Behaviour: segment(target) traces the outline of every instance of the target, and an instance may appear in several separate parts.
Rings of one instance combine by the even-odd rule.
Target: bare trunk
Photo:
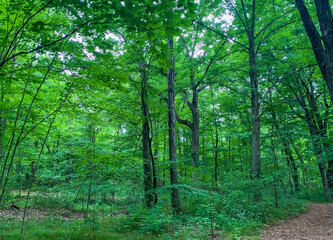
[[[152,176],[151,162],[150,145],[150,140],[149,136],[150,130],[148,119],[148,107],[146,102],[147,96],[146,87],[147,79],[143,69],[139,69],[141,70],[141,106],[143,119],[142,128],[142,144],[143,168],[144,174],[143,178],[144,186],[145,199],[145,203],[148,208],[151,207],[154,200],[154,197],[151,191],[152,191],[153,187]]]
[[[151,191],[153,187],[152,180],[152,176],[151,163],[149,145],[149,138],[148,134],[149,130],[149,125],[145,121],[142,125],[142,144],[143,164],[143,168],[144,174],[143,178],[144,186],[145,198],[145,202],[147,207],[151,207],[153,202],[153,195]]]
[[[4,153],[3,148],[3,137],[4,137],[7,124],[7,110],[3,110],[2,108],[4,107],[1,107],[0,114],[0,160],[1,162]],[[3,105],[4,97],[4,90],[2,85],[1,102]]]
[[[259,110],[260,112],[259,97],[258,76],[256,62],[255,42],[254,33],[254,24],[256,20],[252,19],[252,24],[251,28],[248,32],[249,46],[249,62],[250,72],[251,94],[252,120],[252,165],[251,178],[254,182],[255,186],[254,187],[255,194],[254,195],[254,200],[259,202],[262,198],[262,195],[258,181],[261,176],[261,171],[260,148],[260,121]],[[255,5],[253,5],[253,17],[254,19],[255,11]]]
[[[330,188],[333,188],[333,152],[332,145],[327,143],[326,145],[324,142],[324,149],[326,153],[326,156],[329,156],[328,162],[327,173],[328,179],[328,183]]]
[[[278,161],[275,146],[275,138],[273,137],[273,133],[274,125],[272,125],[272,135],[270,139],[271,139],[272,149],[273,154],[274,168],[272,173],[273,175],[273,180],[274,180],[273,184],[274,192],[274,198],[275,208],[279,208],[278,193],[278,184],[279,180],[278,171]]]
[[[320,171],[322,182],[325,194],[325,200],[331,202],[332,200],[331,193],[330,195],[330,190],[329,186],[326,172],[325,163],[322,161],[321,160],[318,164]]]
[[[157,159],[158,151],[159,150],[155,149],[155,153],[153,155],[152,146],[152,141],[153,140],[149,139],[149,148],[151,160],[152,171],[153,183],[153,189],[156,190],[158,185],[157,172],[155,161],[156,160],[155,157],[155,155]],[[155,191],[153,195],[154,197],[154,204],[157,204],[158,198],[157,192]]]
[[[196,90],[193,94],[193,98],[192,107],[191,112],[192,110],[192,118],[193,122],[191,131],[192,133],[192,138],[191,147],[193,159],[193,166],[197,167],[198,169],[199,165],[199,136],[200,138],[199,127],[200,122],[199,118],[198,101],[198,93]]]
[[[215,186],[217,189],[218,181],[218,166],[219,168],[218,163],[218,149],[217,151],[218,146],[218,142],[219,138],[218,133],[217,126],[215,126],[215,145],[213,142],[213,147],[215,148],[214,157],[214,166],[215,164],[214,168]]]
[[[261,173],[260,151],[260,123],[259,119],[254,119],[253,118],[252,131],[252,178],[253,180],[258,179],[260,179]],[[256,114],[253,114],[253,117],[256,118]]]
[[[192,112],[193,120],[193,122],[191,130],[192,135],[191,144],[192,163],[193,169],[193,179],[196,183],[200,177],[199,162],[199,140],[200,136],[199,127],[199,116],[198,109],[196,109],[195,112]]]
[[[250,61],[250,73],[251,91],[251,95],[252,117],[252,175],[252,179],[254,180],[260,178],[261,173],[260,150],[260,120],[259,113],[260,107],[259,103],[258,80],[257,74],[255,57],[254,50],[254,39],[250,49],[250,55],[249,53]]]
[[[205,131],[204,126],[205,126],[204,121],[204,117],[202,119],[202,123],[201,138],[202,154],[202,161],[204,164],[205,160],[205,134],[204,129]],[[204,115],[204,111],[203,114]]]
[[[176,128],[176,122],[175,99],[175,71],[174,67],[175,67],[173,55],[170,60],[172,68],[169,69],[167,77],[168,81],[168,106],[169,110],[168,115],[169,137],[169,148],[170,170],[170,176],[172,188],[171,189],[171,198],[172,208],[174,212],[179,213],[181,210],[181,206],[179,196],[179,191],[177,186],[178,182],[177,169],[177,151]],[[171,50],[173,50],[173,38],[168,40],[168,45]]]

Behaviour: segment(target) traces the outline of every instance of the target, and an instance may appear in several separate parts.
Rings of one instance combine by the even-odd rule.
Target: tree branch
[[[44,48],[48,46],[52,45],[61,41],[68,38],[69,37],[82,28],[86,25],[95,20],[96,20],[95,18],[90,20],[89,20],[81,24],[74,28],[71,32],[60,38],[56,40],[41,46],[39,46],[35,48],[28,51],[22,51],[7,58],[8,59],[3,58],[5,59],[1,62],[0,63],[0,68],[7,62],[16,57],[23,54],[27,54],[32,53],[36,51]]]
[[[187,44],[183,36],[181,36],[181,39],[183,44],[186,51],[187,58],[188,56],[190,58],[191,57],[189,49]]]
[[[4,63],[13,58],[13,57],[10,58],[6,60],[7,57],[12,48],[12,46],[14,43],[16,39],[19,34],[24,28],[31,19],[33,18],[44,9],[54,1],[52,0],[45,5],[41,8],[35,13],[28,18],[26,22],[25,21],[19,30],[18,30],[14,36],[14,37],[9,46],[8,49],[3,58],[5,60],[1,63],[0,64],[0,68],[2,67]]]
[[[262,28],[255,36],[254,38],[256,39],[260,34],[266,31],[266,29],[276,21],[289,13],[295,10],[296,9],[292,9],[288,11],[274,19],[269,23]]]
[[[268,107],[264,109],[261,113],[260,115],[259,113],[259,118],[261,118],[266,111],[273,108],[284,104],[287,103],[291,102],[298,99],[300,97],[296,97],[289,99],[285,101],[279,103]],[[304,96],[318,94],[322,94],[325,92],[318,92],[320,93],[308,94],[302,96]]]
[[[256,55],[259,51],[259,49],[262,43],[269,37],[280,29],[295,22],[297,22],[297,20],[296,20],[289,22],[279,26],[268,33],[266,36],[262,35],[262,38],[260,40],[256,49]]]
[[[181,119],[176,111],[176,120],[180,123],[189,127],[190,128],[194,127],[193,126],[193,125],[190,121]]]
[[[212,31],[220,36],[222,36],[222,37],[227,39],[230,43],[234,42],[246,49],[248,52],[249,48],[248,47],[237,41],[233,39],[232,39],[226,35],[208,26],[203,24],[204,23],[198,22],[196,22],[200,25],[211,31]]]

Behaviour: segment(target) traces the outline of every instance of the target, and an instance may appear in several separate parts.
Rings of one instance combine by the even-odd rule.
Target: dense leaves
[[[304,210],[305,200],[330,201],[333,184],[332,107],[329,74],[332,59],[319,59],[318,55],[330,52],[329,36],[325,36],[326,22],[321,16],[315,21],[315,13],[324,9],[307,2],[308,17],[297,11],[295,2],[269,1],[214,1],[170,0],[148,1],[129,0],[119,1],[82,1],[62,0],[38,1],[0,0],[0,201],[3,211],[10,203],[20,207],[20,219],[4,224],[3,237],[26,238],[35,237],[33,227],[43,236],[76,239],[119,239],[125,232],[129,240],[135,234],[151,234],[152,239],[181,239],[236,238],[243,235],[255,235],[261,226],[277,218],[283,218]],[[59,227],[56,232],[41,230],[35,223],[29,209],[35,212],[40,225]],[[317,34],[325,35],[314,43],[305,20],[313,24]],[[167,125],[170,115],[177,119],[177,123]],[[2,216],[10,220],[14,215],[9,213]],[[299,10],[303,0],[295,0]],[[321,53],[316,52],[316,44],[321,46]]]

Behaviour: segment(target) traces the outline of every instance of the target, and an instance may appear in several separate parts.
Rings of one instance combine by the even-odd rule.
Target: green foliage
[[[317,186],[320,184],[317,184],[314,186],[305,187],[301,192],[297,193],[297,196],[298,198],[313,202],[325,202],[325,197],[321,190],[320,186]]]
[[[169,230],[172,225],[174,220],[172,214],[164,211],[164,209],[159,209],[158,207],[153,209],[150,211],[145,210],[147,209],[142,209],[138,211],[133,212],[130,218],[127,217],[123,218],[117,219],[116,225],[114,229],[120,232],[125,232],[132,231],[140,233],[151,234],[157,234],[162,233]]]
[[[29,191],[28,207],[34,211],[45,211],[47,217],[37,221],[27,220],[23,232],[26,239],[210,239],[211,223],[214,231],[221,238],[240,239],[244,236],[259,235],[260,229],[269,223],[290,217],[305,210],[306,201],[325,201],[317,163],[323,162],[331,179],[333,172],[327,167],[332,165],[332,108],[326,84],[318,67],[307,36],[293,4],[280,1],[255,1],[255,9],[252,1],[209,1],[179,0],[143,1],[139,0],[105,1],[70,0],[46,1],[0,0],[0,161],[1,171],[0,190],[2,211],[12,202],[23,208]],[[176,110],[179,117],[187,121],[187,126],[177,123],[177,186],[170,185],[169,138],[167,95],[168,72],[172,65],[170,59],[175,60],[176,94]],[[251,180],[252,152],[252,126],[253,118],[251,102],[254,91],[258,91],[260,130],[260,178],[255,181]],[[145,192],[143,162],[143,133],[149,136],[149,164],[153,170],[149,175],[154,181],[148,192],[155,196],[157,203],[150,208],[143,207]],[[21,225],[11,217],[2,219],[4,239],[19,239]],[[255,63],[252,67],[258,79],[258,90],[250,85],[250,35],[254,33]],[[177,215],[171,210],[170,193],[174,186],[180,191],[181,213]],[[198,139],[199,167],[194,165],[192,144]],[[194,114],[199,113],[199,136],[194,137]],[[315,4],[309,4],[310,14],[315,17]],[[167,40],[174,38],[174,49],[169,49]],[[143,122],[149,123],[149,133],[143,132]],[[80,217],[75,220],[68,216],[75,213]],[[260,188],[262,199],[256,197]]]
[[[110,232],[110,227],[113,227],[105,223],[101,224],[98,228],[85,224],[78,220],[74,221],[63,221],[55,219],[50,218],[42,221],[29,221],[26,225],[26,230],[25,237],[29,239],[35,240],[40,239],[57,239],[76,240],[87,239],[105,240],[109,239],[122,240],[122,239],[131,240],[156,239],[154,236],[148,236],[144,234],[134,233],[124,233]],[[7,222],[4,227],[5,232],[4,239],[16,239],[20,236],[19,227],[20,227],[19,223],[11,222]]]

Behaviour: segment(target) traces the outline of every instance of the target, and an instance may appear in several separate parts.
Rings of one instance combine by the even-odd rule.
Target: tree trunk
[[[144,186],[145,198],[145,202],[147,207],[151,207],[151,206],[153,202],[153,195],[151,191],[153,187],[152,180],[152,174],[150,158],[149,141],[149,137],[147,131],[149,132],[149,127],[148,123],[144,122],[142,125],[142,144],[143,164],[144,175],[143,178]]]
[[[214,137],[212,132],[212,145],[214,149],[215,147],[214,156],[214,179],[216,192],[218,189],[218,177],[219,173],[218,156],[218,149],[219,140],[218,127],[217,116],[214,121],[215,131],[215,143],[214,141]],[[211,87],[211,96],[213,100],[214,98],[213,89]],[[213,112],[215,115],[215,103],[213,103]]]
[[[198,106],[196,106],[192,111],[192,117],[193,119],[191,131],[192,135],[191,144],[192,164],[193,168],[193,178],[196,183],[200,177],[199,166],[199,140],[200,136],[199,127],[199,117]]]
[[[253,181],[257,181],[261,178],[261,171],[260,148],[260,119],[259,112],[260,110],[259,97],[258,76],[256,62],[255,37],[254,35],[255,23],[255,2],[253,2],[252,11],[252,21],[250,29],[247,32],[249,43],[249,62],[250,72],[251,94],[252,121],[252,165],[251,178]],[[262,199],[262,195],[260,189],[258,181],[255,186],[255,196],[254,194],[255,201],[259,201]]]
[[[333,188],[333,153],[332,144],[326,143],[325,144],[324,142],[323,147],[324,145],[325,155],[329,157],[328,162],[327,173],[328,179],[328,183],[330,188]],[[325,140],[327,140],[327,134],[325,137]]]
[[[218,182],[218,166],[219,168],[218,163],[218,149],[217,151],[218,145],[218,141],[219,139],[218,132],[216,124],[216,121],[215,124],[215,143],[214,145],[213,135],[212,138],[212,144],[215,149],[214,154],[214,173],[215,187],[217,190]]]
[[[305,164],[304,160],[300,152],[296,146],[294,142],[292,137],[290,135],[290,140],[292,147],[294,150],[298,159],[299,159],[301,165],[303,176],[303,183],[306,185],[308,181],[308,175],[307,168]]]
[[[298,8],[304,27],[309,38],[319,67],[329,90],[331,102],[333,103],[333,20],[329,0],[315,0],[316,10],[320,28],[321,34],[318,32],[305,4],[303,0],[295,0],[297,8]]]
[[[196,182],[200,176],[199,169],[200,164],[199,159],[199,150],[200,132],[199,125],[200,127],[199,117],[200,119],[198,104],[199,99],[198,98],[199,92],[203,89],[199,90],[199,84],[195,80],[195,73],[194,66],[190,66],[190,80],[192,92],[192,102],[189,101],[185,95],[184,100],[186,104],[191,111],[192,115],[192,122],[185,120],[180,119],[178,115],[175,116],[178,122],[187,126],[191,129],[191,145],[192,165],[193,169],[192,176],[194,181]],[[193,56],[195,47],[194,47],[191,55],[187,44],[186,43],[185,38],[181,37],[184,47],[186,51],[186,54],[192,64]]]
[[[3,110],[3,108],[1,105],[0,116],[0,160],[1,162],[4,153],[3,148],[3,139],[5,135],[5,132],[7,124],[7,110]],[[1,96],[1,102],[3,105],[4,99],[4,88],[2,85]]]
[[[254,43],[254,38],[252,39],[254,33],[252,31],[250,34],[250,48],[249,56],[250,64],[250,73],[251,91],[251,95],[252,117],[252,179],[254,180],[260,178],[261,172],[260,149],[260,120],[259,113],[260,107],[259,103],[258,80],[256,66],[255,54]]]
[[[275,208],[279,208],[278,187],[279,178],[278,173],[278,161],[275,146],[275,138],[273,137],[273,133],[274,125],[272,125],[272,131],[271,139],[272,149],[274,165],[274,168],[272,173],[273,177],[273,182],[274,194],[274,198]]]
[[[187,105],[191,111],[192,115],[192,122],[185,120],[181,119],[176,113],[176,118],[178,122],[185,125],[190,128],[191,132],[191,150],[192,162],[191,162],[193,169],[192,175],[193,177],[193,181],[197,181],[200,175],[199,172],[199,168],[200,164],[199,159],[199,149],[200,145],[199,141],[200,135],[200,118],[198,104],[198,92],[199,94],[197,87],[193,87],[192,89],[193,93],[192,103],[185,99],[185,101]],[[194,79],[191,75],[191,81],[194,82]]]
[[[317,138],[316,134],[313,133],[313,129],[311,135],[317,158],[318,158],[318,164],[321,176],[323,186],[325,194],[325,200],[328,201],[332,201],[332,197],[331,196],[330,191],[327,174],[326,170],[325,163],[322,158],[323,158],[323,154],[321,145],[318,139]]]
[[[145,203],[148,208],[150,208],[151,207],[154,200],[154,197],[151,191],[152,191],[153,187],[152,176],[151,159],[150,146],[150,140],[149,136],[150,130],[148,119],[148,107],[146,102],[147,96],[146,86],[147,82],[147,78],[146,74],[145,74],[141,64],[139,64],[141,72],[141,107],[143,119],[142,128],[142,144],[143,168],[144,174],[143,178],[145,198]]]
[[[205,163],[205,153],[206,155],[205,150],[205,133],[204,129],[205,131],[204,125],[205,127],[204,118],[204,112],[203,110],[202,124],[201,137],[202,141],[201,139],[202,153],[202,162]]]
[[[285,152],[287,159],[287,160],[290,165],[292,169],[291,170],[292,177],[294,184],[296,193],[298,191],[300,191],[299,180],[298,173],[298,169],[296,165],[295,161],[291,152],[290,149],[289,145],[288,145],[285,143],[283,143]]]
[[[304,94],[302,91],[302,86],[305,87],[305,84],[301,85],[302,79],[299,78],[301,77],[296,77],[296,81],[298,93],[298,95],[296,94],[299,103],[304,111],[305,115],[305,119],[309,128],[310,136],[311,134],[312,141],[316,154],[319,163],[318,164],[322,180],[324,192],[325,192],[325,197],[326,201],[331,201],[332,199],[330,192],[328,181],[325,164],[322,158],[323,156],[322,148],[321,143],[321,135],[317,125],[313,118],[311,116],[310,110],[314,107],[312,102],[309,107],[306,103]]]
[[[330,195],[330,190],[327,177],[325,164],[321,159],[320,162],[318,164],[320,171],[322,182],[325,194],[325,200],[331,202],[332,200],[331,193]]]
[[[299,182],[298,169],[293,156],[291,150],[289,143],[287,142],[287,138],[286,136],[280,128],[277,121],[275,112],[272,113],[272,114],[275,126],[281,138],[284,151],[285,154],[287,159],[288,164],[291,166],[291,172],[292,178],[296,192],[300,190]]]
[[[153,189],[155,190],[157,189],[158,185],[157,173],[157,169],[156,166],[155,161],[157,158],[158,151],[159,150],[155,149],[155,153],[153,155],[152,146],[152,140],[150,137],[149,142],[149,148],[151,160],[152,171],[153,183]],[[155,191],[153,194],[154,200],[154,204],[157,204],[158,198],[157,192]],[[153,136],[153,133],[152,134]]]
[[[194,167],[199,168],[199,139],[200,135],[199,130],[200,121],[199,118],[198,99],[198,94],[197,90],[193,93],[192,110],[191,108],[192,114],[192,130],[191,128],[192,136],[191,148],[193,159],[193,166],[196,166]]]
[[[175,98],[175,67],[173,54],[170,61],[172,68],[169,69],[167,74],[168,84],[168,106],[169,110],[168,115],[169,137],[169,148],[170,170],[170,176],[172,188],[171,189],[171,198],[172,208],[175,213],[179,213],[181,210],[178,187],[174,185],[178,185],[177,166],[177,151],[176,128],[176,121]],[[168,39],[168,46],[172,52],[173,48],[173,38]]]

